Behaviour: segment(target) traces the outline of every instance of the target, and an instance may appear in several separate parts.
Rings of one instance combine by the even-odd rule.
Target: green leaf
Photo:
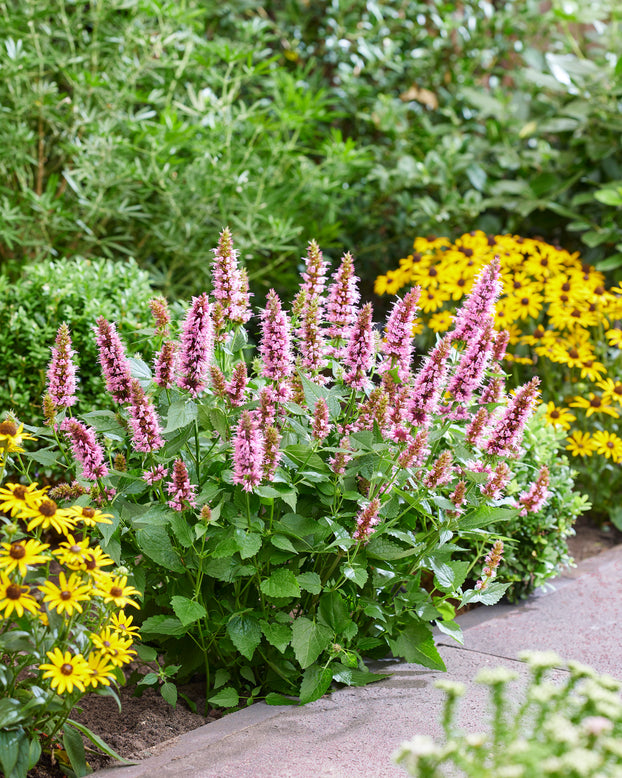
[[[207,615],[206,609],[198,602],[194,601],[182,596],[173,596],[171,599],[171,605],[177,617],[184,627],[185,627],[203,618]]]
[[[234,688],[229,686],[224,688],[214,695],[208,698],[208,701],[215,706],[225,708],[236,707],[239,703],[239,694]]]
[[[351,620],[347,603],[337,590],[324,593],[320,599],[318,613],[320,621],[332,628],[332,629],[338,636],[349,626]]]
[[[180,636],[186,634],[186,629],[179,619],[162,615],[158,615],[147,618],[141,625],[141,634],[167,635],[172,636]]]
[[[261,642],[262,632],[260,625],[256,618],[249,615],[243,614],[232,616],[227,625],[227,632],[235,646],[242,655],[250,661],[251,660],[255,650]]]
[[[292,637],[292,627],[288,624],[272,623],[262,620],[260,624],[263,633],[270,644],[276,648],[279,652],[283,653],[291,641]]]
[[[366,670],[360,670],[356,668],[350,668],[340,663],[333,666],[333,678],[336,682],[351,686],[363,686],[391,677],[391,674],[374,673]]]
[[[229,671],[223,668],[219,668],[216,672],[214,678],[214,688],[219,688],[225,684],[232,677]]]
[[[157,659],[157,652],[155,648],[141,644],[134,644],[133,647],[136,651],[139,658],[144,662],[151,662]]]
[[[198,406],[192,401],[183,399],[174,402],[169,406],[166,427],[162,430],[163,434],[171,432],[193,423],[198,418]]]
[[[293,622],[292,629],[292,645],[297,660],[303,669],[308,667],[313,664],[323,651],[327,648],[331,641],[333,636],[333,630],[326,626],[314,622],[304,617],[300,617]]]
[[[270,597],[296,597],[300,596],[300,587],[293,572],[287,569],[279,568],[272,573],[269,578],[261,582],[260,588],[263,593]]]
[[[63,730],[63,744],[74,772],[77,778],[81,778],[92,771],[87,766],[84,745],[81,735],[75,728],[66,725]]]
[[[227,440],[228,436],[228,429],[227,418],[224,412],[218,408],[211,408],[208,412],[208,417],[213,428],[220,436],[223,440]]]
[[[4,775],[13,778],[26,778],[26,770],[15,771],[20,751],[21,742],[26,739],[25,733],[21,730],[13,731],[4,731],[0,730],[0,763],[2,766]]]
[[[458,623],[451,621],[447,622],[438,620],[436,623],[437,628],[443,633],[451,637],[461,645],[464,645],[464,638],[461,627]]]
[[[353,565],[345,563],[341,569],[342,574],[348,579],[354,581],[359,588],[363,587],[368,579],[368,572],[363,566],[357,565]]]
[[[276,706],[288,705],[290,706],[299,704],[299,700],[290,698],[278,693],[272,692],[266,694],[265,703],[269,705]]]
[[[408,662],[419,664],[431,669],[445,671],[446,667],[436,648],[430,628],[422,623],[412,622],[405,627],[396,639],[387,639],[394,656],[403,658]]]
[[[322,697],[329,688],[333,679],[333,674],[330,666],[324,667],[317,665],[313,665],[307,668],[304,672],[300,690],[300,704],[306,704]]]
[[[604,204],[617,207],[622,206],[622,190],[618,189],[603,189],[595,192],[594,197],[595,199]]]
[[[0,701],[0,729],[8,729],[20,721],[24,718],[21,709],[22,705],[19,700],[11,698],[2,698]]]
[[[273,546],[278,549],[286,551],[290,551],[297,554],[297,550],[290,540],[285,535],[277,534],[272,536],[270,540]]]
[[[127,765],[131,765],[138,764],[138,762],[126,759],[119,754],[103,740],[86,726],[80,723],[70,719],[66,721],[73,726],[99,748],[104,753],[117,761]]]
[[[194,539],[194,527],[190,525],[182,512],[172,511],[172,514],[170,518],[170,526],[175,539],[185,548],[189,548],[193,545]]]
[[[58,452],[48,449],[44,449],[30,452],[26,451],[22,452],[21,456],[33,460],[46,467],[54,467],[58,462]]]
[[[480,529],[497,522],[503,522],[515,518],[518,514],[517,509],[483,505],[472,512],[461,518],[459,526],[461,530]]]
[[[255,556],[260,549],[262,544],[261,534],[248,532],[244,529],[236,528],[234,532],[235,541],[241,557],[243,560]]]
[[[616,254],[602,261],[598,262],[595,266],[597,270],[604,272],[614,270],[622,266],[622,253],[616,253]]]
[[[161,686],[160,691],[162,698],[170,705],[174,708],[176,707],[177,699],[177,689],[175,684],[167,681]]]
[[[144,389],[148,388],[152,378],[152,374],[149,365],[139,358],[129,357],[128,360],[130,367],[130,371],[132,378],[137,379]]]
[[[314,572],[306,572],[296,576],[296,579],[301,589],[303,589],[313,594],[319,594],[322,588],[320,575]]]
[[[493,581],[483,590],[470,590],[465,593],[462,599],[462,606],[470,603],[479,602],[485,605],[494,605],[502,598],[511,583],[502,583]]]
[[[136,534],[136,541],[141,551],[152,560],[168,570],[179,573],[183,573],[185,569],[181,563],[179,556],[173,547],[166,528],[162,526],[150,526],[139,530]]]
[[[465,561],[444,562],[432,556],[424,559],[424,564],[428,563],[435,576],[435,583],[440,590],[446,592],[451,592],[461,586],[465,579],[469,567],[469,563]]]
[[[406,549],[394,542],[383,536],[372,535],[372,536],[366,548],[368,557],[385,561],[398,559],[407,557],[417,553],[418,547],[413,547]]]

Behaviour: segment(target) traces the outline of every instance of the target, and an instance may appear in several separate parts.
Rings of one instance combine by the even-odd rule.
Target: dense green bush
[[[70,261],[46,261],[27,267],[23,276],[12,284],[6,276],[0,275],[0,296],[5,302],[0,308],[0,373],[7,378],[0,383],[0,410],[13,409],[20,418],[33,420],[42,418],[41,404],[46,382],[46,370],[58,328],[64,321],[71,328],[74,347],[77,354],[81,410],[85,412],[108,401],[97,361],[97,350],[93,340],[92,328],[98,315],[103,315],[114,319],[124,337],[135,332],[151,321],[147,304],[152,295],[148,274],[139,268],[133,260],[121,261],[76,258]]]

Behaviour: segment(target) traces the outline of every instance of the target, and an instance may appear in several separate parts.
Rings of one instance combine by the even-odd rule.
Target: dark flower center
[[[13,492],[13,496],[20,500],[24,500],[27,493],[27,486],[19,485],[14,488]]]
[[[5,435],[11,436],[15,436],[18,430],[17,426],[14,421],[8,420],[4,420],[0,425],[0,434]]]
[[[103,640],[103,644],[106,648],[110,648],[111,644],[110,641],[106,641],[108,640],[104,641]]]
[[[26,551],[24,547],[19,543],[13,543],[10,549],[9,554],[12,559],[22,559],[26,555]]]
[[[551,418],[556,419],[560,417],[560,414],[558,410],[553,410],[552,412],[551,410],[550,416]]]
[[[115,598],[117,597],[121,597],[123,595],[123,591],[120,587],[113,586],[110,590],[110,595]]]
[[[544,331],[541,327],[537,327],[532,336],[538,339],[542,338],[544,335]]]
[[[595,294],[600,295],[604,294],[605,290],[603,286],[601,284],[594,289]]]
[[[93,518],[95,515],[95,509],[89,506],[82,508],[82,515],[87,518]]]
[[[577,359],[579,355],[577,350],[575,348],[571,348],[568,352],[569,357],[571,357],[573,359]]]
[[[570,290],[571,286],[569,282],[565,282],[562,286],[561,289],[566,292]]]
[[[6,597],[11,600],[19,600],[22,595],[22,587],[16,584],[10,584],[6,589]]]
[[[513,283],[513,288],[515,289],[519,289],[523,286],[521,282],[517,280],[516,279]]]
[[[615,448],[614,447],[614,443],[610,440],[608,442],[607,440],[606,446],[611,449]]]
[[[521,299],[521,304],[525,306],[527,306],[529,303],[529,298],[525,297]]]
[[[60,667],[60,671],[63,675],[68,676],[72,675],[74,669],[72,664],[68,663],[65,663]]]
[[[602,402],[600,398],[599,397],[595,397],[590,400],[590,406],[593,407],[597,408],[601,406]]]
[[[72,596],[72,594],[70,591],[64,590],[65,591],[61,591],[60,596],[61,599],[65,601],[70,600]]]
[[[616,384],[613,390],[615,394],[620,395],[622,395],[622,384],[618,384],[620,383]]]
[[[459,278],[457,282],[457,286],[462,287],[466,285],[466,279],[462,278]]]
[[[85,566],[87,570],[92,570],[96,568],[97,566],[95,558],[93,556],[89,556],[84,559]]]
[[[76,554],[80,553],[81,549],[81,546],[77,545],[72,545],[69,549],[69,550],[72,554]]]
[[[430,267],[428,273],[430,277],[434,277],[438,275],[438,271],[434,267]]]
[[[49,517],[53,516],[56,512],[57,508],[57,504],[52,500],[47,499],[42,502],[39,508],[39,512],[44,516]]]
[[[576,308],[572,310],[571,316],[575,318],[580,318],[581,315],[580,310],[579,312]]]

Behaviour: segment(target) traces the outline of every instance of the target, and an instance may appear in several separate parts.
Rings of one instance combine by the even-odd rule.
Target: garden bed
[[[128,687],[120,690],[122,709],[120,713],[113,699],[94,695],[86,696],[81,703],[82,713],[74,717],[85,724],[124,757],[128,759],[138,759],[147,757],[149,749],[173,738],[216,720],[223,715],[223,710],[211,709],[206,717],[193,712],[182,702],[174,709],[156,692],[148,687],[140,697],[134,696],[135,687]],[[567,540],[571,554],[577,563],[622,543],[622,533],[612,526],[597,527],[586,517],[580,517],[575,526],[577,534]],[[29,774],[29,778],[56,778],[63,775],[62,770],[43,761]],[[203,698],[200,684],[193,684],[180,689],[200,710]],[[111,765],[112,761],[102,754],[89,759],[90,766],[95,770]]]

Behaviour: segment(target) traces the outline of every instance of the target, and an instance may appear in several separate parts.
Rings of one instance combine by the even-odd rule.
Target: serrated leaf
[[[128,357],[128,361],[129,363],[131,376],[138,381],[143,389],[147,389],[149,386],[152,379],[152,373],[149,365],[139,358],[133,357]]]
[[[227,625],[227,632],[235,646],[242,655],[250,661],[251,660],[255,650],[261,642],[262,632],[260,625],[256,618],[246,614],[232,616]]]
[[[170,520],[170,526],[176,540],[185,548],[189,548],[193,545],[194,539],[194,527],[190,525],[184,516],[183,512],[173,511]]]
[[[229,432],[226,415],[220,408],[211,408],[208,412],[208,417],[213,428],[220,436],[223,440],[227,440]]]
[[[472,512],[460,518],[460,530],[481,529],[493,523],[507,521],[514,518],[518,515],[517,509],[482,505]]]
[[[173,596],[171,599],[171,605],[176,615],[184,627],[185,627],[203,618],[207,615],[206,609],[199,603],[182,596]]]
[[[150,662],[154,661],[157,657],[157,653],[156,649],[150,646],[139,644],[134,644],[133,647],[136,651],[139,658],[144,662]]]
[[[333,679],[333,675],[331,667],[323,667],[316,665],[312,665],[305,670],[303,676],[300,691],[300,704],[306,704],[322,697],[330,687]]]
[[[291,641],[292,637],[292,627],[288,624],[272,623],[262,620],[260,624],[263,633],[270,644],[276,648],[279,652],[283,653]]]
[[[232,687],[225,687],[216,694],[208,698],[208,701],[215,706],[227,708],[237,706],[239,703],[239,693]]]
[[[273,546],[278,549],[286,551],[290,551],[297,554],[297,550],[290,540],[285,535],[277,534],[270,539]]]
[[[34,460],[45,467],[52,467],[57,465],[59,453],[48,449],[44,449],[42,450],[34,451],[30,452],[26,451],[22,452],[23,457]]]
[[[296,579],[301,589],[303,589],[313,594],[320,594],[322,587],[320,575],[313,572],[306,572],[296,576]]]
[[[147,618],[141,625],[141,634],[150,634],[161,635],[180,636],[186,634],[187,630],[183,625],[178,618],[163,616],[165,615],[158,615]]]
[[[303,669],[308,667],[315,662],[322,652],[327,648],[331,641],[333,636],[333,630],[325,625],[318,624],[305,617],[300,617],[292,623],[292,639],[291,643],[297,660]]]
[[[333,666],[333,678],[336,682],[351,686],[363,686],[391,677],[391,674],[374,673],[366,670],[360,670],[356,668],[345,667],[342,663]]]
[[[176,551],[173,547],[166,528],[162,526],[150,526],[139,530],[136,534],[137,543],[141,551],[152,560],[163,567],[174,572],[181,573],[185,570]]]
[[[255,556],[260,549],[262,544],[262,539],[260,533],[253,533],[236,527],[234,534],[235,541],[241,558],[245,559]]]
[[[415,547],[404,549],[403,547],[383,536],[375,536],[373,534],[366,548],[368,557],[385,561],[394,560],[407,557],[417,553],[418,549]]]
[[[184,427],[192,423],[197,419],[198,413],[198,406],[193,401],[183,399],[174,402],[169,406],[166,425],[162,432],[165,434]]]
[[[263,593],[270,597],[296,597],[300,596],[300,587],[292,570],[281,568],[274,571],[269,578],[261,582],[260,588]]]
[[[389,645],[394,656],[403,658],[408,662],[419,664],[432,669],[445,671],[446,667],[436,648],[430,628],[426,624],[413,622],[406,626],[396,639],[388,639]]]
[[[265,702],[266,704],[274,706],[286,706],[299,705],[299,700],[290,698],[275,692],[271,692],[266,695]]]
[[[219,668],[216,672],[214,678],[214,688],[218,688],[224,685],[230,679],[231,675],[229,671],[222,668]]]
[[[494,605],[502,598],[511,583],[502,583],[493,581],[483,590],[470,590],[465,593],[462,599],[462,606],[470,603],[479,602],[486,605]]]
[[[160,692],[163,699],[170,705],[175,709],[177,701],[178,694],[177,689],[175,684],[170,682],[166,682],[160,687]]]
[[[453,621],[446,622],[438,620],[436,621],[436,625],[439,631],[451,637],[461,645],[464,645],[464,638],[461,627],[459,624]]]
[[[348,579],[354,581],[359,588],[363,587],[368,579],[368,572],[364,567],[357,565],[351,565],[346,563],[342,566],[341,571],[344,576]]]

